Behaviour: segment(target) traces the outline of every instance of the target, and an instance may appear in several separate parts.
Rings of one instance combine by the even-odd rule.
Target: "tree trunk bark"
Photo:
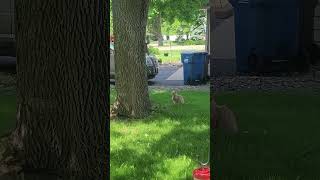
[[[68,175],[89,179],[107,179],[108,161],[107,163],[109,134],[107,133],[109,112],[108,104],[109,100],[109,82],[108,78],[109,70],[108,53],[103,45],[107,44],[101,39],[106,35],[101,35],[99,10],[107,8],[107,3],[99,4],[99,0],[90,0],[66,1],[62,0],[50,1],[33,0],[33,1],[16,0],[16,30],[17,52],[17,90],[18,112],[16,133],[16,144],[20,144],[24,151],[27,169],[52,170]]]
[[[118,0],[112,2],[113,9],[115,44],[115,68],[116,76],[115,74],[117,97],[117,112],[119,116],[124,116],[132,118],[140,118],[149,115],[151,103],[150,103],[148,91],[145,50],[145,41],[147,20],[148,4],[149,0]]]
[[[155,26],[156,26],[155,28],[158,40],[158,46],[163,46],[163,40],[164,40],[163,38],[161,26],[162,24],[161,19],[161,15],[159,14],[156,19]]]

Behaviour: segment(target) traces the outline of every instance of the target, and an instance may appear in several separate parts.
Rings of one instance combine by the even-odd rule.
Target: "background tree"
[[[146,44],[145,41],[147,20],[148,6],[149,0],[118,0],[116,1],[112,1],[113,23],[113,27],[115,39],[115,74],[117,98],[116,104],[117,106],[116,110],[119,116],[124,116],[134,118],[146,117],[150,111],[151,105],[149,97],[147,79],[147,74],[145,60],[145,49]]]
[[[72,175],[86,179],[106,179],[108,166],[107,158],[108,154],[108,135],[107,131],[108,123],[109,82],[107,74],[109,70],[108,55],[106,51],[106,42],[101,35],[101,21],[105,22],[99,15],[98,10],[107,12],[108,7],[105,1],[91,0],[66,1],[62,0],[53,1],[29,0],[16,0],[15,8],[16,12],[17,69],[17,99],[18,109],[17,126],[13,136],[13,143],[19,150],[23,150],[26,169],[55,171],[67,175]],[[106,32],[110,29],[103,25]]]
[[[182,29],[184,30],[183,32],[188,36],[193,28],[191,26],[196,26],[204,19],[201,17],[205,16],[204,12],[200,11],[203,6],[208,3],[208,0],[195,0],[191,1],[187,0],[151,0],[151,4],[149,10],[149,24],[148,28],[151,33],[155,34],[158,39],[158,45],[162,45],[163,38],[162,28],[165,23],[169,27],[177,23],[180,23],[180,28],[175,30],[170,29],[169,32],[176,32]],[[165,31],[168,32],[167,27]]]
[[[148,26],[149,32],[155,36],[158,42],[158,46],[163,46],[163,42],[164,40],[162,32],[162,25],[163,21],[162,20],[161,15],[155,12],[149,16],[149,21]]]

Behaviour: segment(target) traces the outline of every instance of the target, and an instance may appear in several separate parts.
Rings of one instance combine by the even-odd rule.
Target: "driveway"
[[[148,82],[149,86],[184,86],[183,75],[183,70],[182,65],[178,64],[161,64],[163,65],[159,65],[159,72],[157,76],[153,79],[150,79]],[[114,85],[115,83],[115,81],[114,80],[110,80],[111,84]]]
[[[159,86],[184,86],[183,75],[183,70],[182,65],[178,64],[164,64],[159,66],[159,74],[153,79],[149,80],[149,85],[154,86],[152,85]]]

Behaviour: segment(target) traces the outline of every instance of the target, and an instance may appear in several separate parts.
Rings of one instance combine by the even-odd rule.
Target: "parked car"
[[[146,53],[146,63],[147,75],[148,79],[153,79],[158,74],[159,70],[158,60],[154,55]],[[114,78],[115,76],[115,60],[114,56],[115,52],[114,50],[114,46],[111,42],[110,45],[110,74],[111,78]]]

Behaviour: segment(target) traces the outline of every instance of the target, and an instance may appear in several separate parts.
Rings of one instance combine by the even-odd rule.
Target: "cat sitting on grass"
[[[238,128],[237,121],[236,117],[234,113],[230,108],[225,105],[217,105],[214,99],[212,97],[211,101],[212,107],[213,108],[211,112],[214,128],[219,128],[230,134],[238,133],[239,129]]]

